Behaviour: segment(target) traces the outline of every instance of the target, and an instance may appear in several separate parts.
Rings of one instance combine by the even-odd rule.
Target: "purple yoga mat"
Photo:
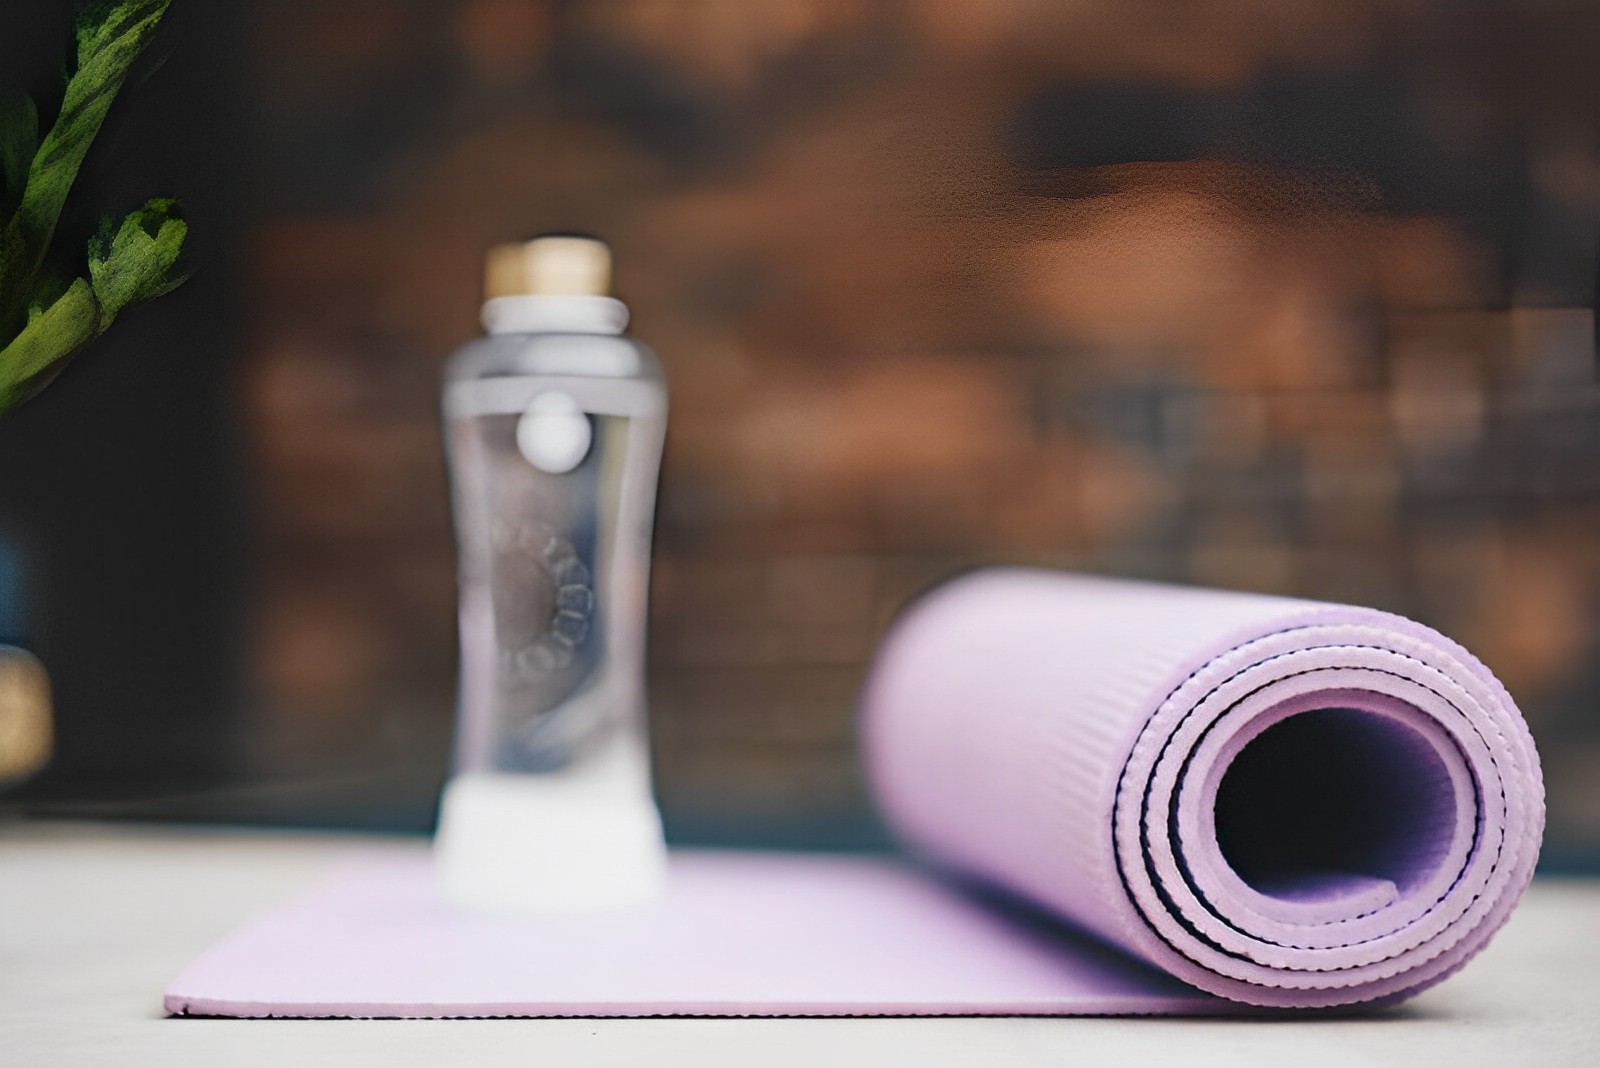
[[[1445,978],[1480,950],[1506,919],[1532,876],[1545,814],[1537,756],[1521,715],[1493,674],[1459,645],[1421,624],[1376,610],[1018,569],[972,573],[913,604],[884,642],[864,694],[862,716],[869,779],[887,819],[913,845],[940,862],[1003,886],[1196,987],[1252,1005],[1308,1008],[1403,998]]]
[[[1286,599],[1015,570],[991,570],[956,579],[915,603],[893,627],[871,670],[860,710],[868,777],[886,818],[910,846],[987,894],[888,860],[769,854],[676,854],[664,898],[634,912],[531,921],[458,913],[437,900],[426,856],[416,853],[363,863],[217,945],[172,983],[165,1002],[171,1013],[253,1016],[1187,1014],[1395,1002],[1460,968],[1502,924],[1529,881],[1542,833],[1543,800],[1536,753],[1513,702],[1481,662],[1433,630],[1384,612]]]

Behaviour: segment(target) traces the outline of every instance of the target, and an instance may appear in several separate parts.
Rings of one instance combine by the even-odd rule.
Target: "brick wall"
[[[1143,4],[782,2],[257,1],[252,17],[256,179],[250,236],[251,352],[245,384],[259,515],[256,747],[263,770],[309,778],[371,775],[377,797],[423,798],[444,763],[453,688],[453,569],[435,410],[440,364],[475,329],[480,257],[487,243],[547,229],[592,229],[613,241],[638,333],[660,351],[674,392],[652,602],[652,702],[662,794],[674,810],[754,820],[860,809],[850,724],[853,694],[878,634],[905,599],[952,570],[987,561],[1027,561],[1370,603],[1425,618],[1478,650],[1520,698],[1547,749],[1556,847],[1600,850],[1590,770],[1600,758],[1600,426],[1592,311],[1600,179],[1588,58],[1572,42],[1594,36],[1591,15],[1500,10],[1466,22],[1418,5]]]

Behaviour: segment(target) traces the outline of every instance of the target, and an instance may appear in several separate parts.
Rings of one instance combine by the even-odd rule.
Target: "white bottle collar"
[[[628,306],[613,297],[593,295],[513,295],[490,298],[482,307],[481,322],[487,333],[492,335],[526,333],[586,333],[618,335],[626,328],[629,318]]]

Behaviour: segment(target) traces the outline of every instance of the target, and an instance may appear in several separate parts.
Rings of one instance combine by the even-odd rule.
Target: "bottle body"
[[[500,331],[463,347],[446,370],[444,414],[459,567],[460,684],[454,768],[441,811],[439,858],[445,893],[461,903],[533,908],[602,907],[647,898],[661,879],[665,851],[650,788],[644,673],[645,633],[651,529],[666,415],[666,386],[650,350],[609,330],[569,329]],[[555,298],[503,298],[551,304]],[[566,303],[609,299],[576,297]]]
[[[621,337],[549,334],[501,336],[471,346],[458,355],[446,385],[445,412],[459,563],[461,647],[461,702],[455,763],[457,772],[547,773],[562,770],[613,732],[644,734],[643,653],[651,523],[665,423],[666,391],[652,353]]]

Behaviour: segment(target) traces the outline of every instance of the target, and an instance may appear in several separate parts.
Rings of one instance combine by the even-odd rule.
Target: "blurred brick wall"
[[[652,602],[652,697],[661,789],[670,808],[729,814],[831,813],[862,806],[850,728],[853,694],[878,635],[905,598],[954,569],[987,561],[1026,561],[1368,603],[1418,616],[1467,642],[1508,681],[1546,746],[1557,848],[1600,850],[1600,557],[1600,426],[1592,310],[1600,194],[1591,56],[1596,20],[1585,10],[1489,5],[1463,20],[1445,5],[1134,4],[805,2],[257,0],[253,16],[256,169],[248,407],[258,481],[257,753],[273,773],[391,782],[394,798],[424,797],[448,746],[453,680],[453,567],[435,410],[441,363],[476,327],[481,252],[488,243],[548,229],[592,229],[617,246],[620,291],[668,369],[673,397]]]

